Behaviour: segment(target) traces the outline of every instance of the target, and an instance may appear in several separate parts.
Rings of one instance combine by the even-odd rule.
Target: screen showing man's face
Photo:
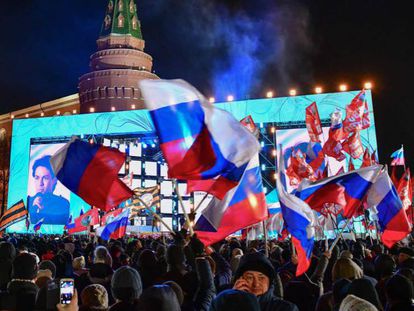
[[[44,194],[48,193],[52,193],[57,182],[56,178],[52,176],[50,172],[47,168],[42,166],[38,166],[35,171],[34,181],[36,193],[40,193]]]

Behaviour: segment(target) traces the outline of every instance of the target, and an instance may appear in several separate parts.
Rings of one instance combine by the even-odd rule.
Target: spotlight
[[[111,111],[116,111],[116,109],[113,105],[111,108]]]
[[[136,105],[134,104],[132,104],[131,107],[131,109],[136,109]]]
[[[266,93],[266,97],[268,98],[272,98],[274,95],[273,91],[269,91]]]
[[[271,127],[271,133],[275,133],[275,127]]]
[[[146,149],[147,148],[147,144],[146,143],[142,143],[142,148]]]
[[[315,88],[315,93],[318,94],[322,93],[322,87],[318,87],[320,86],[316,87]]]
[[[264,141],[261,141],[260,143],[261,147],[264,147]]]
[[[339,86],[339,90],[342,91],[347,91],[348,88],[346,84],[342,84]]]
[[[12,119],[16,118],[15,117],[13,114],[9,117]]]
[[[156,146],[155,143],[152,143],[151,146],[153,148],[157,147]]]
[[[56,115],[60,115],[61,114],[59,110],[57,112],[56,110]]]
[[[364,89],[372,89],[372,83],[370,82],[365,82],[364,85]]]
[[[94,111],[95,113],[95,108],[94,107],[90,107],[89,112],[93,113]]]
[[[74,114],[78,113],[77,112],[77,110],[75,109],[71,112]]]
[[[210,97],[209,100],[210,103],[214,103],[215,102],[215,98],[214,97]]]
[[[41,112],[40,115],[42,118],[44,116],[44,112]]]
[[[234,100],[234,96],[232,95],[228,95],[227,97],[227,101],[231,102],[232,101]]]
[[[277,153],[276,149],[274,149],[272,150],[272,154],[275,158],[276,157]]]
[[[292,96],[296,96],[297,92],[295,89],[290,89],[289,91],[289,95]]]
[[[265,164],[262,164],[261,167],[261,169],[263,172],[266,168]]]
[[[26,118],[29,118],[29,114],[27,112],[25,115]]]

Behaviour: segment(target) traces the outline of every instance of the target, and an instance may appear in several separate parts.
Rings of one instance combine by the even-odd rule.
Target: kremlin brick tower
[[[152,73],[152,57],[144,52],[145,42],[142,37],[140,22],[138,18],[136,5],[134,0],[109,0],[100,35],[97,41],[98,50],[90,58],[90,72],[80,77],[79,84],[80,113],[144,109],[143,100],[138,85],[138,81],[144,79],[159,79],[156,75]]]

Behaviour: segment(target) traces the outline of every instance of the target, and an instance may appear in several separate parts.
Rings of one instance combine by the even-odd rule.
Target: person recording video
[[[28,196],[28,207],[30,218],[30,222],[33,224],[42,219],[44,224],[66,224],[69,217],[69,208],[70,206],[69,201],[61,196],[53,194],[57,184],[57,180],[50,163],[51,155],[46,155],[34,161],[32,168],[32,176],[34,179],[34,186],[36,194],[33,196]]]

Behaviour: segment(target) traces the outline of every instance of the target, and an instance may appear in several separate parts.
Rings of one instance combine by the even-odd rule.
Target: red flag
[[[344,151],[348,153],[352,158],[356,159],[360,157],[363,153],[364,152],[360,137],[359,131],[355,131],[348,139],[344,144],[343,147]]]
[[[344,149],[343,148],[342,144],[338,141],[336,141],[330,137],[329,137],[327,141],[325,143],[323,147],[323,151],[325,155],[332,157],[339,161],[341,161],[345,159],[346,158],[342,151]]]
[[[352,158],[349,159],[348,168],[348,172],[356,170],[355,169],[354,165],[352,159]]]
[[[372,165],[379,164],[376,154],[376,151],[374,151],[371,155],[371,161]]]
[[[99,218],[98,209],[94,208],[92,208],[92,209],[76,218],[74,223],[74,227],[68,230],[69,234],[71,234],[84,231],[88,231],[89,227],[94,225],[99,224]]]
[[[362,118],[362,126],[361,128],[362,130],[370,127],[370,119],[369,114],[368,105],[367,101],[365,101],[364,106],[364,112]]]
[[[367,167],[372,165],[371,158],[371,154],[370,156],[368,148],[366,148],[364,153],[362,163],[361,168],[363,167]]]
[[[306,125],[309,136],[311,141],[314,142],[320,142],[319,135],[323,134],[322,133],[322,130],[320,118],[318,111],[317,106],[315,102],[314,102],[306,108]]]
[[[240,120],[240,123],[246,127],[256,138],[259,136],[259,131],[254,122],[251,116],[252,115],[250,115]]]
[[[411,205],[412,201],[412,192],[411,181],[410,172],[409,168],[407,168],[403,176],[399,182],[398,186],[397,191],[401,200],[403,204],[403,207],[406,212],[408,211]]]
[[[391,175],[390,177],[396,189],[397,187],[398,189],[399,182],[396,171],[396,166],[391,166]]]
[[[357,94],[352,101],[346,108],[346,117],[343,123],[344,131],[350,133],[363,129],[363,123],[362,121],[365,110],[366,105],[365,104],[366,100],[365,99],[365,90],[363,90]],[[369,122],[369,115],[368,120]]]
[[[294,161],[293,156],[293,151],[290,157],[290,163],[286,170],[286,174],[289,178],[289,182],[291,186],[295,186],[299,185],[299,184],[302,179],[301,177],[297,175],[293,166]]]

